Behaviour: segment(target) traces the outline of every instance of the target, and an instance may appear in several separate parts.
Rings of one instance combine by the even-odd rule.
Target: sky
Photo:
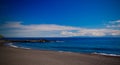
[[[112,36],[116,37],[120,36],[120,0],[0,0],[0,26],[1,24],[0,31],[1,29],[0,34],[1,34],[7,37],[63,37],[86,36],[91,37]]]

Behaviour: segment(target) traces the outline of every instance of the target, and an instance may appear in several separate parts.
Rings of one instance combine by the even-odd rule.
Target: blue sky
[[[58,36],[85,36],[92,36],[101,34],[103,36],[105,35],[102,33],[97,33],[101,31],[98,31],[97,32],[94,30],[101,29],[109,29],[107,28],[108,26],[110,30],[108,31],[113,31],[113,29],[115,33],[117,29],[117,35],[118,37],[120,33],[118,29],[118,28],[112,28],[115,27],[119,27],[119,23],[118,22],[120,19],[120,0],[0,0],[0,20],[2,27],[0,27],[5,29],[0,32],[0,33],[4,35],[9,37],[24,36],[33,36],[44,37],[46,32],[46,37],[49,36],[53,36],[51,37]],[[25,34],[29,32],[25,31],[27,32],[25,33],[22,32],[26,30],[32,30],[34,26],[35,28],[40,27],[43,26],[42,28],[45,29],[50,27],[50,30],[45,30],[37,29],[37,31],[36,32],[30,31],[33,33],[29,34]],[[80,34],[83,32],[80,32],[81,28],[87,31],[84,31],[84,34]],[[76,29],[71,29],[69,30],[65,28],[67,27],[74,28]],[[57,30],[58,27],[59,29],[64,28],[66,29],[64,30]],[[12,25],[15,26],[10,29],[7,28],[8,27],[10,28]],[[25,30],[20,30],[22,29],[22,25],[23,26]],[[68,35],[60,35],[62,34],[70,34]],[[92,33],[86,33],[85,35],[85,32],[89,32],[88,31]],[[114,22],[114,24],[112,24],[109,22]],[[16,30],[17,28],[17,32],[14,32]],[[56,28],[56,29],[53,30],[53,28]],[[13,36],[12,32],[13,33],[15,34]],[[9,25],[6,27],[4,26]],[[36,35],[34,34],[35,32],[36,34]],[[15,24],[16,26],[13,25]],[[27,29],[25,28],[28,27]],[[5,33],[6,31],[6,35]],[[18,33],[19,31],[19,35]],[[110,35],[110,32],[109,33]]]

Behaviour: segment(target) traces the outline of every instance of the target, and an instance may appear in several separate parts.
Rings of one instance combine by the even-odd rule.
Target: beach
[[[120,57],[111,56],[107,56],[92,54],[82,54],[78,53],[66,52],[50,51],[44,50],[38,50],[26,49],[16,48],[4,46],[1,46],[0,49],[0,65],[120,65]]]

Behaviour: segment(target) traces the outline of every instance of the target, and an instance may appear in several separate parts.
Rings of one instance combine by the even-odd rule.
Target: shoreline
[[[94,54],[84,54],[69,52],[60,52],[45,50],[37,50],[29,49],[15,48],[7,46],[4,46],[0,47],[0,52],[1,50],[0,56],[1,60],[0,58],[0,65],[119,65],[120,63],[120,57],[114,56],[106,56]]]
[[[109,56],[114,56],[112,57],[116,56],[114,57],[120,57],[120,55],[114,54],[101,53],[95,53],[97,52],[90,53],[86,53],[74,52],[66,51],[58,50],[60,51],[50,50],[42,50],[43,51],[51,51],[60,52],[73,53],[85,54],[89,54],[92,55],[90,54],[96,55]],[[19,47],[12,44],[14,43],[8,43],[8,46],[15,48],[25,49],[36,50],[41,51],[41,50],[35,49],[23,47]]]

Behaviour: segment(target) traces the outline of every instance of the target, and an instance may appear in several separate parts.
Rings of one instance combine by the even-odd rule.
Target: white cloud
[[[16,28],[24,30],[28,30],[37,31],[54,31],[59,30],[57,31],[62,30],[79,30],[80,28],[73,27],[69,26],[62,26],[54,24],[41,24],[37,25],[39,24],[29,25],[24,25],[20,22],[7,22],[7,23],[2,26],[2,27],[7,28]]]
[[[90,29],[78,27],[67,26],[52,24],[37,24],[29,25],[25,25],[20,22],[8,22],[6,23],[0,27],[1,30],[0,33],[7,37],[62,37],[77,36],[120,36],[120,30],[118,29],[111,29],[113,28],[109,29],[106,28],[102,29]]]
[[[120,29],[120,20],[115,20],[117,21],[110,21],[108,25],[105,26],[108,28]]]
[[[105,27],[112,28],[120,28],[120,25],[108,25]]]
[[[71,36],[116,36],[120,35],[120,30],[116,30],[108,29],[83,29],[81,30],[80,30],[76,32],[63,31],[61,34],[68,36],[70,35]]]
[[[2,27],[7,28],[19,28],[23,26],[22,24],[21,26],[21,22],[4,22],[6,23],[2,25]]]
[[[115,21],[118,22],[120,23],[120,20]]]

